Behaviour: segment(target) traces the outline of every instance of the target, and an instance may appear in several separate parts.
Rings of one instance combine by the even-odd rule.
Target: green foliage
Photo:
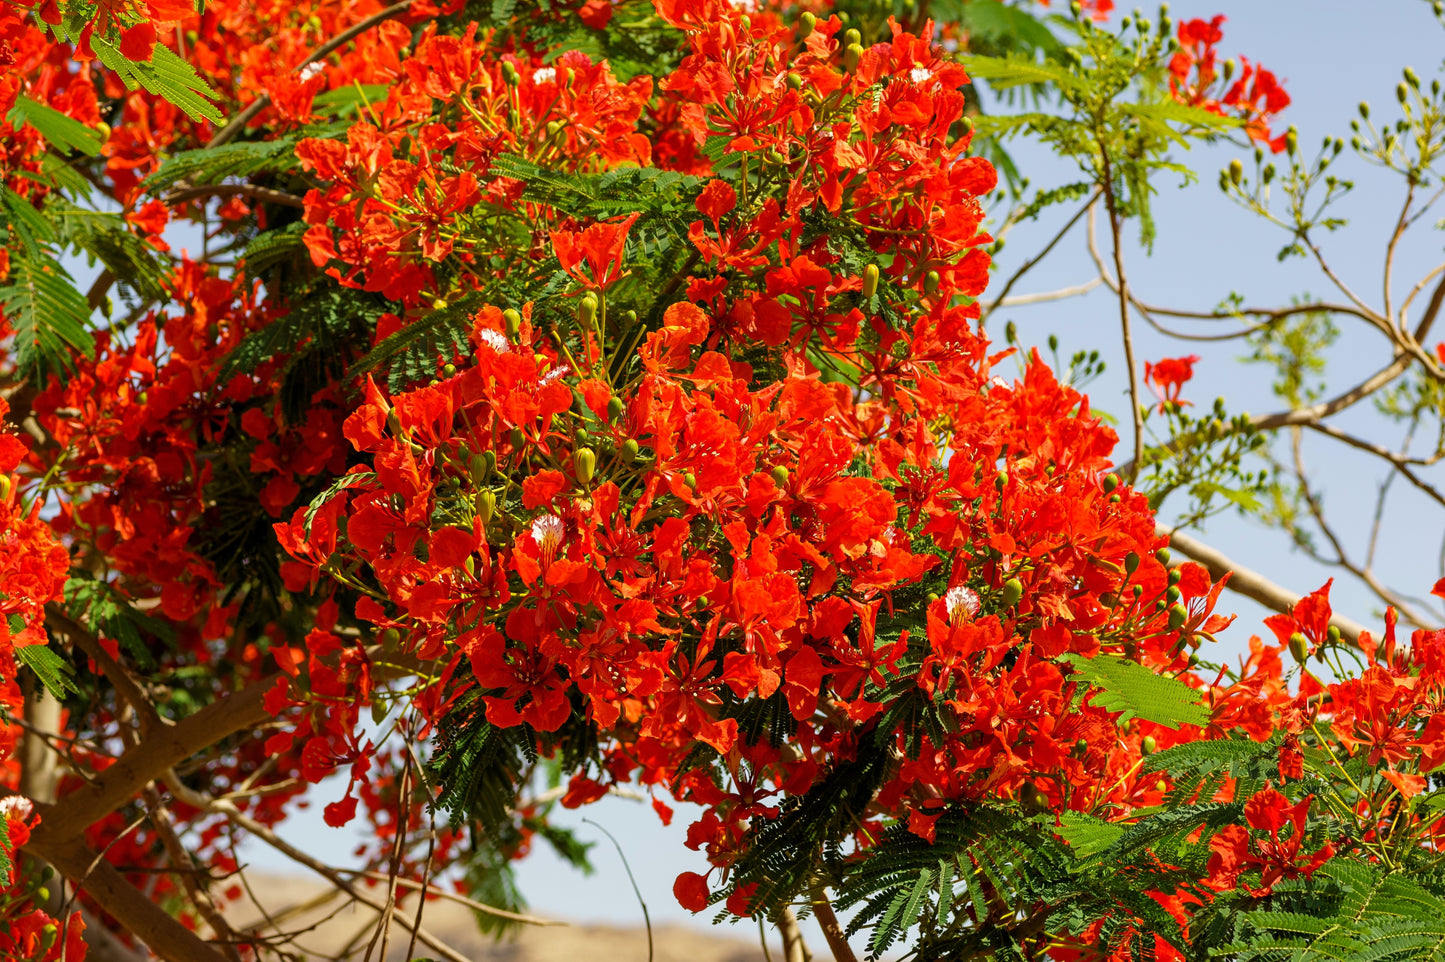
[[[481,294],[473,292],[429,313],[384,339],[353,365],[350,372],[354,376],[364,375],[379,368],[385,368],[388,390],[395,393],[437,376],[440,366],[467,351],[472,315],[486,300]]]
[[[11,843],[8,828],[8,817],[0,817],[0,878],[8,878],[13,866],[10,855]]]
[[[292,171],[296,166],[295,147],[305,136],[318,136],[330,132],[328,128],[321,130],[312,129],[300,134],[264,141],[240,141],[218,146],[180,152],[168,158],[159,169],[142,182],[141,188],[152,195],[160,195],[182,183],[193,185],[220,183],[230,178],[242,178],[264,173]]]
[[[1090,659],[1071,654],[1063,658],[1090,687],[1093,704],[1112,712],[1119,712],[1123,719],[1137,717],[1175,729],[1183,725],[1203,726],[1208,724],[1210,716],[1208,710],[1198,703],[1196,693],[1181,681],[1157,674],[1148,667],[1104,653]]]
[[[9,276],[0,290],[0,307],[14,330],[15,360],[20,372],[30,375],[58,374],[67,368],[72,351],[88,357],[93,356],[94,344],[87,330],[90,311],[85,298],[74,286],[70,276],[56,259],[43,251],[34,250],[12,260]]]
[[[164,45],[158,43],[149,62],[130,61],[121,54],[117,45],[98,36],[92,36],[91,44],[97,58],[120,78],[129,90],[141,87],[175,105],[194,120],[220,124],[224,117],[212,102],[219,94],[200,77],[192,66]]]
[[[86,577],[71,577],[64,587],[66,610],[70,617],[82,624],[89,624],[103,637],[115,639],[141,670],[153,670],[157,664],[151,649],[151,638],[171,648],[177,639],[170,623],[140,611],[113,583]]]
[[[1357,860],[1336,859],[1327,863],[1311,878],[1286,879],[1276,884],[1268,898],[1233,897],[1222,901],[1200,917],[1202,934],[1217,945],[1216,956],[1242,960],[1288,959],[1292,962],[1392,962],[1445,959],[1445,902],[1439,894],[1439,877],[1415,877]]]
[[[75,681],[73,666],[47,645],[34,644],[16,647],[14,651],[17,663],[32,671],[48,693],[58,700],[62,700],[70,693],[79,694],[80,690]]]
[[[99,132],[48,106],[21,94],[7,117],[8,122],[17,127],[26,123],[40,133],[47,143],[61,153],[77,152],[94,157],[100,154],[102,139]]]

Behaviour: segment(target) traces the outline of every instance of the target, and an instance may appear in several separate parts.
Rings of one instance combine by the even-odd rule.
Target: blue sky
[[[1334,0],[1192,0],[1172,5],[1175,18],[1227,14],[1222,52],[1257,59],[1280,76],[1294,100],[1284,117],[1299,127],[1301,144],[1311,151],[1326,134],[1349,138],[1349,123],[1361,98],[1393,119],[1394,91],[1402,66],[1413,65],[1427,82],[1438,73],[1444,35],[1423,0],[1381,0],[1365,5]],[[1180,158],[1200,172],[1200,182],[1180,191],[1171,178],[1161,178],[1156,203],[1160,234],[1152,256],[1129,250],[1131,281],[1145,301],[1209,310],[1234,290],[1253,303],[1287,303],[1294,294],[1330,294],[1315,268],[1298,259],[1282,265],[1274,259],[1284,234],[1226,202],[1215,185],[1218,170],[1241,151],[1227,147],[1193,152]],[[706,869],[704,858],[684,848],[686,810],[665,830],[646,804],[609,799],[578,813],[563,813],[559,820],[598,845],[593,852],[598,873],[585,878],[540,848],[520,869],[522,888],[540,915],[639,924],[642,916],[613,846],[581,817],[603,824],[620,840],[655,921],[707,923],[710,916],[693,917],[676,905],[669,888],[678,871]],[[1056,333],[1063,353],[1098,347],[1111,369],[1091,387],[1096,407],[1123,415],[1127,411],[1116,306],[1104,290],[1075,300],[1002,311],[990,328],[1001,340],[1003,320],[1015,319],[1023,342],[1040,344]],[[1347,152],[1340,167],[1358,186],[1341,208],[1352,224],[1328,238],[1327,253],[1346,281],[1378,301],[1381,250],[1399,209],[1400,184],[1359,163]],[[1238,363],[1243,344],[1197,345],[1167,341],[1136,322],[1141,360],[1195,353],[1205,356],[1186,395],[1205,407],[1220,394],[1233,412],[1275,410],[1267,370]],[[1381,575],[1387,583],[1424,594],[1439,576],[1440,511],[1403,490],[1387,520]],[[1203,539],[1297,592],[1312,590],[1332,574],[1292,552],[1283,538],[1235,518],[1211,520]],[[1306,452],[1325,483],[1327,502],[1347,535],[1358,543],[1368,530],[1371,498],[1379,471],[1350,454],[1311,442]],[[1327,370],[1330,385],[1341,388],[1389,361],[1388,349],[1379,335],[1346,327]],[[1080,283],[1093,273],[1079,233],[1030,274],[1014,293],[1052,290]],[[318,804],[331,799],[323,787],[316,795],[318,812],[289,822],[283,832],[321,857],[346,864],[356,835],[321,825]],[[1413,281],[1441,259],[1441,240],[1428,219],[1399,257],[1400,277]],[[1016,230],[999,259],[1005,277],[1057,229],[1058,219]],[[1071,171],[1045,151],[1019,143],[1014,154],[1036,185],[1065,182]],[[1336,608],[1368,625],[1376,624],[1377,601],[1343,578],[1335,588]],[[1226,594],[1220,607],[1241,614],[1226,644],[1239,650],[1266,612],[1244,599]],[[1364,405],[1348,419],[1352,429],[1385,443],[1394,441]],[[279,869],[287,866],[259,845],[246,849],[255,866]],[[753,926],[732,927],[728,934],[750,938]]]

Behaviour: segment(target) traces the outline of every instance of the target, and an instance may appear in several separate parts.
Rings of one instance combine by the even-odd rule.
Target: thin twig
[[[1070,218],[1059,232],[1035,255],[1024,263],[1008,280],[999,294],[983,313],[982,317],[986,319],[996,309],[1005,303],[1007,296],[1017,282],[1035,266],[1042,261],[1071,230],[1098,200],[1101,192],[1097,189],[1086,203]]]
[[[1128,368],[1131,415],[1133,430],[1133,457],[1127,477],[1132,483],[1142,462],[1144,433],[1139,380],[1129,316],[1130,308],[1127,279],[1124,270],[1120,218],[1112,184],[1112,171],[1107,150],[1102,150],[1102,184],[1111,234],[1118,293],[1119,310],[1126,364]],[[1090,232],[1092,235],[1093,217],[1091,204],[1090,211]]]
[[[624,866],[625,870],[642,910],[648,939],[648,962],[653,962],[654,954],[654,944],[649,911],[641,893],[624,852],[616,838],[605,827],[590,819],[584,817],[582,821],[593,826],[606,835],[613,844]]]

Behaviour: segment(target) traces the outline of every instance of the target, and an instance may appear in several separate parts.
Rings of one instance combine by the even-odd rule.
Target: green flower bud
[[[845,31],[842,40],[844,46],[861,44],[861,33],[856,29],[851,28]]]
[[[941,283],[941,277],[938,271],[930,271],[925,275],[923,288],[926,296],[931,297],[937,294]]]
[[[607,407],[607,418],[609,422],[614,424],[622,418],[627,408],[621,398],[615,396],[609,399]]]
[[[876,295],[880,277],[878,265],[870,263],[865,267],[863,275],[861,294],[864,299],[871,299]]]
[[[1309,654],[1309,642],[1305,635],[1299,632],[1293,632],[1290,637],[1288,643],[1289,650],[1291,655],[1297,663],[1302,664],[1306,661]]]
[[[1169,604],[1173,604],[1179,601],[1182,595],[1181,589],[1177,586],[1170,586],[1167,590],[1165,596],[1166,600]]]
[[[389,649],[393,648],[401,642],[401,633],[396,627],[388,627],[380,632],[377,636],[377,643],[384,649]]]
[[[1166,547],[1156,550],[1154,557],[1161,565],[1167,565],[1170,558],[1170,550]]]
[[[1151,735],[1146,735],[1141,740],[1140,746],[1141,754],[1148,756],[1153,754],[1158,751],[1157,739]]]
[[[509,338],[514,340],[519,336],[522,319],[520,313],[514,309],[508,309],[503,312],[503,317],[506,327],[506,331]]]
[[[1138,568],[1141,559],[1137,553],[1130,551],[1124,561],[1124,566],[1126,573],[1132,575]]]
[[[1338,626],[1332,624],[1328,626],[1327,633],[1328,640],[1332,644],[1337,644],[1340,642],[1342,633]]]
[[[856,71],[864,51],[862,46],[856,43],[852,43],[845,49],[843,58],[845,70],[850,73]]]
[[[621,449],[621,455],[623,459],[629,462],[637,460],[640,452],[638,442],[634,439],[629,438],[623,442]]]
[[[574,469],[579,482],[586,484],[592,480],[596,463],[596,455],[590,448],[582,447],[574,451],[572,457]]]
[[[692,472],[685,472],[683,475],[683,482],[688,489],[695,491],[697,487],[697,480],[695,474]]]
[[[509,61],[504,61],[502,67],[502,74],[504,80],[508,85],[515,86],[520,83],[520,76],[514,64]]]
[[[497,501],[495,493],[489,489],[481,489],[474,496],[473,503],[478,518],[480,518],[484,526],[489,523],[495,514]]]
[[[1023,592],[1023,586],[1021,582],[1018,578],[1010,578],[1003,586],[1003,590],[1002,599],[1005,607],[1011,607],[1018,603],[1022,596]]]
[[[799,18],[798,40],[802,40],[811,35],[816,25],[816,18],[813,13],[804,11]]]
[[[594,295],[589,294],[580,301],[577,313],[578,323],[585,328],[591,328],[595,320],[599,303]]]
[[[1173,631],[1178,630],[1184,626],[1188,618],[1188,610],[1181,604],[1176,602],[1169,607],[1168,612],[1168,630]]]
[[[1230,162],[1228,169],[1228,176],[1231,183],[1237,187],[1241,184],[1243,176],[1243,164],[1237,157]]]
[[[781,465],[772,467],[771,474],[772,479],[777,487],[782,488],[786,486],[790,476],[789,470],[785,467]]]
[[[1182,579],[1182,570],[1176,567],[1170,570],[1167,577],[1167,583],[1170,585],[1177,585]]]
[[[786,76],[786,83],[789,88],[796,91],[801,89],[803,85],[803,78],[796,72],[789,72]]]
[[[1106,494],[1111,493],[1117,488],[1120,483],[1120,478],[1114,473],[1105,476],[1102,483],[1103,489]]]

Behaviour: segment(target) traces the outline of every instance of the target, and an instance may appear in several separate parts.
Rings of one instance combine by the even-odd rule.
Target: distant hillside
[[[525,927],[514,939],[496,943],[478,933],[471,909],[453,902],[437,900],[426,903],[420,925],[473,962],[591,962],[595,960],[633,960],[647,962],[647,935],[642,927],[618,927],[589,924]],[[299,878],[250,876],[251,888],[264,905],[265,914],[276,920],[284,931],[298,933],[285,947],[315,959],[332,958],[343,952],[346,960],[363,960],[376,926],[376,913],[351,907],[337,911],[339,901],[304,909],[327,889]],[[739,937],[746,929],[720,929],[715,933],[678,925],[654,927],[654,962],[765,962],[759,943]],[[237,928],[249,928],[263,919],[263,913],[245,898],[226,913]],[[409,933],[398,924],[393,926],[385,962],[406,962]],[[437,958],[437,953],[419,942],[410,957],[418,959]],[[407,917],[415,915],[416,901],[413,896],[400,904]],[[384,891],[380,886],[364,890],[371,896],[384,900]],[[769,946],[775,960],[783,958],[779,946]]]

